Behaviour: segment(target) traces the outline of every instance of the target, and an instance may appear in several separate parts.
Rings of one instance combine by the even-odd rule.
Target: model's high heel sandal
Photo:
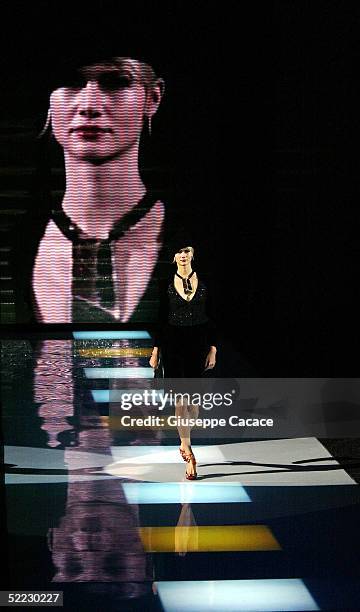
[[[186,479],[190,480],[194,480],[197,479],[196,465],[196,461],[195,457],[193,453],[188,453],[190,454],[185,454],[185,460],[189,463],[191,463],[194,468],[194,474],[188,474],[187,472],[185,473]]]

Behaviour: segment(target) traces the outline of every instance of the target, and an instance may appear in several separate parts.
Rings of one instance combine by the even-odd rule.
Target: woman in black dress
[[[164,374],[166,378],[200,378],[205,371],[214,368],[216,361],[217,343],[214,323],[209,314],[210,298],[208,289],[203,281],[192,268],[192,262],[194,255],[194,250],[192,246],[182,247],[176,249],[173,263],[177,264],[177,269],[171,281],[162,289],[160,301],[160,324],[149,363],[154,368],[158,367],[160,350],[164,368]],[[178,428],[181,442],[180,452],[183,458],[188,464],[185,477],[191,481],[197,477],[196,468],[196,460],[191,448],[190,433],[190,427],[181,426]],[[198,405],[176,405],[176,415],[182,417],[197,418],[199,410]]]

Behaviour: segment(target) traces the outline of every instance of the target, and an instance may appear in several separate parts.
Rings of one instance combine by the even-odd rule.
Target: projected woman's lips
[[[98,126],[81,126],[77,128],[74,128],[71,132],[73,135],[89,139],[93,139],[110,132],[110,128],[105,128]]]

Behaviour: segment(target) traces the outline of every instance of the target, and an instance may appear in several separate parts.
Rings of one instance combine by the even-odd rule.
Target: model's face
[[[140,136],[146,111],[147,93],[144,85],[129,68],[96,65],[80,69],[77,73],[76,79],[53,91],[50,98],[52,129],[56,139],[67,154],[80,159],[98,161],[114,158],[138,143]]]
[[[187,265],[191,263],[193,256],[192,250],[188,247],[185,247],[181,249],[176,253],[175,254],[175,260],[178,265]]]

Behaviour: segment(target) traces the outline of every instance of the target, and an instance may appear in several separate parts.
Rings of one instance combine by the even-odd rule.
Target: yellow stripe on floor
[[[92,348],[88,349],[78,349],[76,352],[76,356],[85,357],[150,357],[152,352],[152,348]]]
[[[146,552],[188,552],[245,551],[281,550],[281,547],[270,530],[266,525],[243,525],[239,526],[187,526],[165,527],[140,527],[140,536]]]

